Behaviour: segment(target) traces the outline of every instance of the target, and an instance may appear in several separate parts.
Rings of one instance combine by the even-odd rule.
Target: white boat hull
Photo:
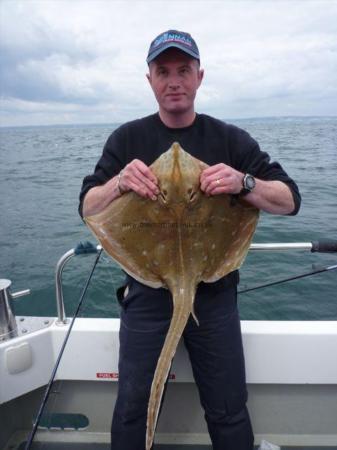
[[[264,439],[279,445],[306,446],[337,446],[337,360],[335,356],[337,345],[337,322],[312,322],[242,321],[242,328],[249,395],[248,405],[251,415],[257,444]],[[46,410],[66,414],[81,414],[87,418],[88,424],[84,429],[70,430],[40,430],[36,440],[72,440],[76,442],[108,442],[112,412],[117,390],[118,374],[118,319],[78,319],[75,323],[57,374],[55,388],[60,394],[52,394]],[[69,325],[58,326],[52,318],[50,325],[40,330],[0,343],[0,448],[5,448],[9,441],[21,439],[31,427],[31,421],[42,398],[43,388],[48,382]],[[160,443],[205,444],[210,443],[187,355],[184,346],[180,345],[172,367],[171,377],[155,440]],[[19,327],[26,322],[18,319]],[[21,418],[18,422],[18,410]]]

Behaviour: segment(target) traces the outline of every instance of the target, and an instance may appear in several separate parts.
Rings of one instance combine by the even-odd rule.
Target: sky
[[[205,76],[197,95],[196,110],[222,119],[279,116],[337,116],[337,0],[245,1],[213,1],[173,0],[169,1],[105,0],[0,0],[0,126],[113,123],[120,123],[153,113],[158,109],[146,76],[148,69],[145,61],[150,42],[160,33],[170,28],[190,32],[198,44]]]

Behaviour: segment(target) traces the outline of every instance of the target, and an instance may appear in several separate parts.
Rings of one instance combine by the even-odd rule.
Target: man
[[[160,35],[151,43],[147,59],[149,70],[147,77],[159,106],[159,113],[126,124],[118,128],[109,138],[93,174],[85,178],[80,196],[80,214],[86,216],[96,214],[121,195],[131,190],[142,196],[156,201],[159,190],[156,178],[148,166],[177,140],[186,151],[211,166],[201,173],[200,188],[208,196],[226,193],[245,196],[248,202],[260,209],[275,214],[296,214],[300,206],[300,197],[297,186],[277,163],[271,163],[268,155],[260,150],[258,144],[245,131],[203,114],[196,114],[194,107],[195,96],[203,78],[198,48],[192,37],[187,33],[171,30]],[[237,307],[237,294],[238,272],[235,271],[215,283],[199,283],[195,301],[195,308],[199,326],[190,318],[184,332],[184,340],[190,359],[214,450],[251,450],[253,446],[253,434],[246,406],[247,395],[240,325]],[[169,292],[164,289],[152,289],[127,276],[127,295],[120,295],[121,313],[119,375],[119,388],[111,430],[111,450],[145,450],[145,441],[147,406],[152,378],[170,321],[172,306]]]

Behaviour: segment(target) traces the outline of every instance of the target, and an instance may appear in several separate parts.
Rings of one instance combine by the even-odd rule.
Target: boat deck
[[[90,443],[86,444],[80,443],[72,443],[74,444],[66,443],[59,443],[46,442],[42,443],[36,443],[32,445],[31,450],[79,450],[110,450],[110,445],[105,443],[95,444]],[[212,450],[212,446],[204,445],[161,445],[159,444],[154,447],[154,450]],[[329,447],[325,446],[323,447],[319,446],[301,447],[286,446],[282,446],[280,450],[337,450],[337,446]],[[22,443],[18,449],[19,450],[24,450],[25,443]],[[259,447],[255,447],[255,450],[258,450]]]
[[[43,443],[36,443],[32,445],[31,450],[79,450],[110,450],[110,445],[105,443],[95,444],[90,443],[86,444],[80,443],[72,443],[74,444],[66,443],[61,444],[59,443],[45,442]],[[212,450],[212,446],[204,445],[161,445],[159,444],[154,447],[154,450]],[[325,446],[323,447],[319,446],[301,447],[286,446],[282,446],[280,450],[337,450],[337,446],[329,447]],[[24,443],[23,442],[17,450],[24,450]],[[255,450],[258,450],[259,447],[255,447]]]

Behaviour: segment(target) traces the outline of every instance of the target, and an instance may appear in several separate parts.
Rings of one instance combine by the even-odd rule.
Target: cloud
[[[76,123],[122,121],[153,112],[156,106],[145,77],[146,68],[145,59],[150,41],[161,31],[171,28],[189,30],[198,42],[206,75],[197,100],[197,109],[222,117],[244,117],[258,115],[337,115],[337,30],[337,3],[329,1],[239,1],[235,2],[199,1],[173,1],[169,2],[135,1],[75,0],[15,1],[3,0],[0,4],[0,51],[1,55],[0,82],[2,105],[0,115],[0,125],[62,123]]]

